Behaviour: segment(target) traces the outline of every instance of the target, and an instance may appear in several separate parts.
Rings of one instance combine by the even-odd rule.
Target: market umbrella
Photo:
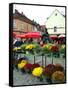
[[[41,36],[40,32],[30,32],[26,34],[26,38],[37,38],[41,37]]]
[[[65,35],[59,35],[58,38],[65,38]]]
[[[26,38],[26,35],[24,34],[17,34],[16,37],[19,38]]]
[[[13,37],[16,37],[17,33],[16,35],[16,32],[13,32]]]
[[[54,40],[54,39],[58,38],[57,35],[51,35],[50,38]]]

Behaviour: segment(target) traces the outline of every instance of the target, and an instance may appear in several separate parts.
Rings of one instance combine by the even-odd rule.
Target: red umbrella
[[[40,32],[30,32],[26,34],[26,37],[29,38],[37,38],[41,37],[41,36]]]
[[[19,34],[15,36],[18,38],[26,38],[25,34]]]
[[[65,35],[59,35],[58,38],[65,38]]]
[[[55,39],[58,37],[56,35],[53,35],[49,37],[54,40]]]
[[[15,36],[18,38],[37,38],[41,37],[41,34],[38,32],[28,32],[30,33],[22,34],[16,34]]]
[[[13,32],[13,37],[16,38],[16,34],[17,36],[16,32]]]

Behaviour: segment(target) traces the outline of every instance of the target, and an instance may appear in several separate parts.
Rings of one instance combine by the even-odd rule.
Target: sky
[[[16,8],[21,14],[23,12],[25,15],[26,16],[30,19],[35,21],[41,25],[45,25],[46,22],[48,17],[52,14],[55,9],[59,10],[60,13],[64,15],[65,15],[65,8],[63,7],[54,7],[42,6],[38,6],[26,5],[14,4],[13,9],[13,11],[14,13]]]

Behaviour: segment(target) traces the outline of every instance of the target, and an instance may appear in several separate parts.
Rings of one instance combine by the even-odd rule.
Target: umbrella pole
[[[43,54],[42,57],[42,67],[44,62],[43,61]]]
[[[52,54],[52,65],[53,63],[53,52]]]
[[[36,59],[34,54],[34,65],[35,63],[35,59]]]
[[[45,56],[45,67],[46,65],[46,54]]]

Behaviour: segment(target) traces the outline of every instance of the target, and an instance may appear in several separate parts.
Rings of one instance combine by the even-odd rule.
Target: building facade
[[[49,34],[52,35],[65,35],[65,16],[63,15],[56,9],[50,16],[49,18],[48,16],[48,18],[45,24],[46,24],[46,28],[47,28]]]
[[[32,21],[26,17],[22,12],[22,14],[17,11],[16,9],[15,12],[13,15],[13,31],[19,33],[33,32],[36,32],[37,30],[36,25],[32,22],[34,21]]]

